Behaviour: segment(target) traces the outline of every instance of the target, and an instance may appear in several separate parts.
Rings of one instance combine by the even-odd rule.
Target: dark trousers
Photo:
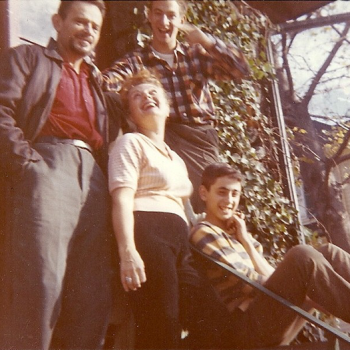
[[[183,159],[187,167],[188,173],[194,189],[191,199],[191,203],[195,212],[200,213],[205,212],[205,207],[204,203],[199,196],[198,191],[201,181],[202,172],[207,165],[217,162],[219,159],[219,141],[217,133],[215,129],[208,125],[184,125],[176,123],[168,123],[166,127],[165,137],[165,141],[169,146],[173,150]]]
[[[180,347],[181,329],[187,328],[191,335],[191,347],[203,348],[217,341],[225,324],[224,320],[229,318],[229,314],[225,308],[218,300],[212,290],[202,283],[196,271],[191,265],[191,255],[189,249],[187,225],[178,215],[167,213],[135,212],[135,238],[136,246],[144,262],[147,280],[138,291],[128,293],[136,324],[135,349],[175,349]]]
[[[307,296],[327,311],[349,323],[350,321],[350,255],[338,247],[327,243],[316,250],[310,246],[304,245],[297,246],[290,249],[286,256],[266,283],[266,287],[296,305],[302,307]],[[227,332],[227,347],[232,348],[251,348],[273,346],[280,344],[287,344],[292,341],[306,322],[300,318],[292,311],[286,308],[266,295],[258,294],[254,301],[245,312],[236,313],[231,333]]]
[[[6,228],[4,244],[1,248],[4,259],[1,273],[0,348],[31,349],[100,349],[105,335],[110,310],[111,292],[111,236],[109,198],[105,177],[89,151],[65,144],[50,144],[42,143],[34,146],[43,158],[40,162],[29,164],[24,170],[22,175],[13,179],[7,188],[6,199]]]

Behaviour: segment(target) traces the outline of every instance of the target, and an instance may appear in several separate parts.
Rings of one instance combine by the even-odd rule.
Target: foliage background
[[[275,78],[272,68],[267,59],[267,30],[272,27],[268,19],[245,4],[241,4],[239,9],[232,1],[207,1],[191,1],[188,21],[200,27],[203,31],[212,33],[224,41],[234,43],[243,50],[249,62],[251,71],[249,76],[241,82],[216,82],[211,84],[219,122],[217,127],[221,141],[222,155],[224,160],[240,169],[246,178],[242,200],[242,208],[246,215],[250,230],[263,243],[266,253],[271,257],[278,260],[282,257],[287,249],[298,242],[298,222],[296,210],[290,200],[284,196],[283,188],[286,184],[279,162],[279,133],[273,117],[271,101],[271,82]]]

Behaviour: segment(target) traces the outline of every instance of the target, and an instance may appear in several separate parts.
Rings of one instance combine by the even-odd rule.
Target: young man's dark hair
[[[232,167],[229,164],[225,163],[217,162],[219,163],[214,163],[207,166],[203,172],[202,177],[202,185],[208,190],[210,190],[211,185],[215,183],[216,179],[221,177],[228,176],[234,180],[238,182],[242,182],[243,180],[243,176],[239,170]]]
[[[69,9],[72,5],[73,3],[77,1],[81,1],[93,4],[99,8],[101,12],[103,17],[104,17],[106,12],[106,8],[105,4],[103,0],[61,0],[61,2],[60,6],[58,10],[58,14],[60,15],[62,19],[65,19],[69,11]]]
[[[187,13],[188,5],[186,0],[167,0],[170,1],[176,1],[178,3],[180,10],[180,14],[183,16]],[[152,0],[154,1],[148,1],[147,8],[149,10],[153,9],[152,8],[152,4],[157,0]]]

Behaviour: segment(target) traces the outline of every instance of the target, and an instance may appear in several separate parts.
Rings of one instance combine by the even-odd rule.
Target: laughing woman
[[[192,328],[196,334],[196,326],[201,327],[201,340],[220,327],[212,324],[217,320],[222,325],[224,309],[216,306],[215,311],[207,317],[194,306],[200,303],[204,306],[206,296],[200,294],[200,282],[197,273],[190,265],[190,255],[188,239],[188,227],[183,202],[190,196],[192,189],[185,165],[181,158],[164,143],[164,133],[166,121],[169,114],[169,104],[164,90],[159,80],[148,71],[144,70],[127,80],[121,93],[121,97],[128,115],[128,120],[134,124],[136,131],[124,135],[117,140],[110,153],[109,174],[109,185],[113,203],[113,224],[119,249],[121,283],[129,295],[136,325],[135,348],[140,349],[174,349],[179,347],[181,331],[181,326]],[[207,304],[203,309],[209,309]],[[212,297],[209,303],[213,304]]]

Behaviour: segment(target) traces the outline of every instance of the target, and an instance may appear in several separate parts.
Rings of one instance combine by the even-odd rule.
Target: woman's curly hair
[[[129,114],[130,109],[128,96],[131,89],[136,86],[143,84],[147,84],[148,83],[159,87],[164,90],[165,96],[166,93],[162,84],[156,72],[151,71],[147,69],[143,69],[128,78],[127,77],[123,84],[120,93],[121,101],[123,105],[124,110]]]

